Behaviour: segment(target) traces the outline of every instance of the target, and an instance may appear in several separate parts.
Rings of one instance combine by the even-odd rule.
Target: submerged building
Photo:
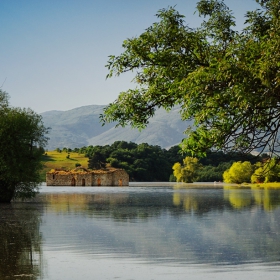
[[[84,168],[78,168],[69,171],[53,169],[46,173],[46,185],[49,186],[129,186],[129,176],[125,170],[121,169],[112,168],[97,170],[88,170]]]

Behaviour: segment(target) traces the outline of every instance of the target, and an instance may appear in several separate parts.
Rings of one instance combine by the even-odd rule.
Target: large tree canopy
[[[44,127],[41,116],[29,109],[22,109],[9,107],[7,93],[0,91],[0,169],[0,202],[10,202],[12,198],[18,197],[23,198],[32,197],[36,193],[37,185],[41,182],[39,172],[42,166],[41,162],[42,156],[47,139],[44,135],[47,133],[48,129]]]
[[[106,107],[100,119],[104,122],[112,122],[117,121],[119,125],[124,126],[129,124],[140,129],[145,127],[158,108],[162,107],[168,110],[179,104],[181,108],[181,116],[183,120],[194,119],[194,126],[186,131],[186,138],[182,143],[182,148],[196,155],[201,155],[210,148],[218,150],[228,151],[233,150],[248,153],[254,150],[278,153],[280,149],[278,137],[280,121],[280,0],[259,0],[260,9],[246,13],[245,19],[246,27],[240,31],[234,30],[235,20],[231,11],[222,1],[214,0],[202,0],[197,3],[198,15],[204,18],[200,27],[194,28],[184,25],[184,16],[180,14],[172,7],[160,10],[157,15],[159,21],[148,28],[139,37],[128,39],[123,42],[124,52],[118,56],[111,55],[107,65],[109,72],[108,77],[131,71],[135,71],[136,88],[120,93],[118,99]]]

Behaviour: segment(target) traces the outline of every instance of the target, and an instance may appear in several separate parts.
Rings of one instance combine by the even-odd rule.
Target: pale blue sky
[[[128,38],[139,35],[156,20],[155,14],[159,9],[177,5],[176,9],[186,16],[185,21],[191,27],[198,27],[200,20],[198,15],[194,13],[197,0],[78,0],[0,0],[0,86],[10,94],[10,102],[12,106],[29,107],[39,113],[51,110],[67,110],[77,107],[94,104],[103,105],[115,100],[119,92],[135,86],[129,82],[134,77],[130,74],[106,80],[107,71],[105,65],[110,54],[120,54],[122,41]],[[240,29],[244,20],[243,16],[247,10],[254,10],[257,6],[255,0],[226,0],[225,2],[233,10]]]

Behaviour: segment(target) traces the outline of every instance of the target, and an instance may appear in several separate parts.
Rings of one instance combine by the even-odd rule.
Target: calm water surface
[[[280,279],[280,190],[239,189],[201,185],[197,188],[173,184],[134,184],[129,187],[52,187],[42,186],[40,194],[34,200],[26,202],[14,202],[9,205],[0,205],[0,279],[49,279],[53,280],[72,279],[123,279],[127,280],[204,279]]]

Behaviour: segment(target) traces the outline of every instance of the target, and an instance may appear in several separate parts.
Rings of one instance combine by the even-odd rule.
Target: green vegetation
[[[130,177],[130,181],[176,181],[186,182],[201,181],[205,182],[222,181],[224,171],[230,167],[234,161],[241,161],[246,160],[254,164],[262,159],[252,155],[245,155],[238,153],[225,154],[222,152],[207,152],[206,157],[198,160],[186,155],[181,154],[180,146],[174,146],[167,150],[157,146],[150,145],[146,143],[138,144],[132,142],[116,141],[112,145],[98,146],[85,146],[81,148],[69,149],[68,148],[58,149],[46,153],[43,160],[44,170],[41,177],[45,179],[45,173],[51,169],[72,169],[78,166],[87,167],[91,169],[98,169],[107,166],[111,166],[117,168],[122,168],[126,170]],[[174,162],[179,169],[174,174]]]
[[[274,158],[272,158],[272,159],[262,164],[263,163],[256,164],[255,168],[257,169],[255,171],[251,178],[251,182],[254,183],[258,183],[279,182],[280,180],[280,166],[276,159]]]
[[[173,173],[174,179],[178,182],[185,182],[187,183],[196,181],[199,182],[206,182],[223,181],[223,176],[224,172],[232,166],[236,161],[240,162],[242,161],[246,161],[250,164],[255,164],[260,161],[264,159],[269,157],[265,154],[261,157],[254,156],[250,154],[249,155],[240,153],[230,153],[226,154],[222,152],[214,152],[208,151],[205,157],[200,159],[195,158],[187,156],[183,161],[183,164],[176,162],[173,166]],[[244,182],[241,178],[241,182]],[[238,183],[235,180],[234,183]]]
[[[203,166],[200,164],[199,165],[198,159],[193,157],[185,157],[187,158],[183,159],[183,165],[182,165],[179,163],[178,162],[173,165],[172,170],[173,168],[173,173],[176,178],[177,182],[182,182],[191,183],[198,180],[198,173],[199,169]]]
[[[21,199],[32,197],[36,194],[38,184],[41,182],[40,171],[42,167],[41,161],[47,139],[45,135],[48,131],[43,124],[40,116],[30,109],[13,108],[9,106],[8,99],[8,95],[4,92],[0,90],[0,141],[1,145],[0,160],[0,202],[9,202],[14,198],[23,198]]]
[[[46,178],[46,172],[50,171],[52,169],[63,169],[68,170],[73,169],[79,166],[87,167],[88,163],[88,158],[83,154],[81,154],[77,152],[69,152],[69,155],[68,152],[68,148],[67,151],[62,151],[59,149],[54,150],[56,151],[50,151],[46,152],[42,159],[43,168],[40,174],[41,174],[41,178],[44,182]]]
[[[138,145],[132,142],[128,143],[124,141],[116,141],[114,144],[102,146],[85,146],[79,149],[75,149],[70,151],[66,148],[53,151],[49,151],[44,155],[43,160],[44,169],[41,174],[43,180],[45,177],[46,172],[52,169],[72,169],[79,165],[93,169],[103,168],[107,165],[117,168],[122,168],[126,170],[130,176],[130,181],[168,181],[171,173],[172,175],[172,162],[180,160],[184,157],[179,153],[180,149],[178,146],[173,147],[168,151],[157,146],[148,145],[146,143]]]
[[[81,152],[85,153],[86,156],[89,157],[89,168],[98,168],[103,167],[107,164],[116,168],[122,168],[126,170],[130,177],[130,181],[168,181],[170,176],[172,173],[172,166],[175,161],[181,161],[183,157],[180,153],[180,148],[177,146],[173,147],[168,150],[160,148],[162,147],[150,145],[146,143],[138,144],[132,142],[116,141],[112,145],[98,146],[92,146],[81,148]]]
[[[279,189],[280,187],[280,182],[272,182],[270,183],[260,183],[262,184],[258,183],[245,184],[241,184],[240,186],[241,188],[244,187],[250,187],[252,189]]]
[[[271,158],[267,158],[262,161],[258,162],[253,165],[249,161],[240,162],[242,161],[234,162],[223,174],[224,182],[229,183],[235,183],[239,184],[252,182],[250,183],[257,185],[264,183],[280,182],[280,166],[279,161],[275,158],[269,159]]]
[[[44,168],[41,174],[41,179],[45,181],[45,174],[52,169],[59,169],[70,170],[80,166],[87,167],[91,169],[97,169],[109,166],[126,169],[130,177],[130,181],[160,181],[195,182],[206,182],[223,181],[227,183],[241,184],[247,187],[249,182],[256,183],[255,187],[260,184],[264,187],[269,185],[263,183],[276,182],[280,181],[280,165],[276,159],[269,159],[269,156],[265,154],[261,157],[236,153],[225,154],[222,152],[208,152],[204,158],[200,159],[194,158],[189,155],[183,157],[179,146],[172,147],[168,150],[163,149],[158,146],[148,145],[147,143],[139,144],[131,142],[117,141],[111,145],[99,146],[91,146],[73,149],[64,148],[46,152],[42,161]],[[277,187],[277,185],[272,186]]]
[[[71,149],[65,148],[46,152],[43,158],[43,164],[44,168],[41,174],[41,179],[45,181],[45,174],[52,169],[59,169],[70,170],[80,166],[96,169],[108,166],[125,169],[128,173],[130,177],[130,181],[151,181],[206,182],[223,181],[229,183],[240,184],[244,187],[269,188],[280,188],[280,183],[270,183],[280,181],[280,165],[276,159],[270,160],[268,155],[265,154],[261,157],[236,153],[225,154],[222,152],[208,152],[205,157],[201,159],[197,159],[190,156],[183,156],[179,146],[172,147],[168,150],[163,149],[158,146],[154,146],[144,143],[139,145],[132,142],[117,141],[111,145],[99,146],[93,146]],[[251,182],[256,184],[249,184]]]
[[[257,149],[261,153],[265,151],[278,154],[279,148],[278,133],[280,125],[279,96],[280,44],[280,0],[257,1],[260,9],[245,14],[245,28],[239,32],[234,30],[235,19],[231,11],[221,0],[202,0],[197,3],[197,14],[204,19],[198,28],[192,28],[185,25],[184,16],[180,14],[172,7],[158,11],[157,16],[159,21],[147,28],[140,36],[125,40],[122,45],[124,49],[123,53],[117,56],[111,55],[107,65],[109,72],[108,77],[116,76],[129,71],[136,73],[134,80],[137,87],[121,93],[116,101],[107,106],[101,118],[103,122],[118,122],[120,126],[131,125],[140,129],[145,127],[158,108],[169,110],[176,105],[180,105],[182,120],[194,119],[194,127],[186,131],[187,137],[182,143],[182,148],[193,155],[201,156],[211,148],[224,151],[241,151],[247,153]]]
[[[196,181],[199,182],[205,182],[222,181],[226,183],[241,184],[244,186],[268,188],[269,187],[275,188],[280,187],[280,176],[280,162],[275,158],[270,159],[268,155],[264,154],[260,157],[249,155],[247,157],[247,161],[238,160],[238,158],[244,160],[244,155],[236,153],[232,154],[215,153],[209,152],[205,158],[198,160],[197,158],[187,157],[183,160],[183,164],[176,162],[173,166],[173,174],[175,181],[188,183]],[[215,162],[215,158],[221,160],[218,161],[218,165],[203,165],[203,162],[210,162],[213,164],[213,159]],[[237,161],[232,160],[223,162],[221,158],[228,159],[237,159]]]
[[[244,162],[238,161],[240,162],[234,162],[230,168],[223,173],[224,182],[227,183],[235,183],[240,184],[246,182],[250,182],[252,174],[253,174],[253,168],[250,162],[246,161]]]

